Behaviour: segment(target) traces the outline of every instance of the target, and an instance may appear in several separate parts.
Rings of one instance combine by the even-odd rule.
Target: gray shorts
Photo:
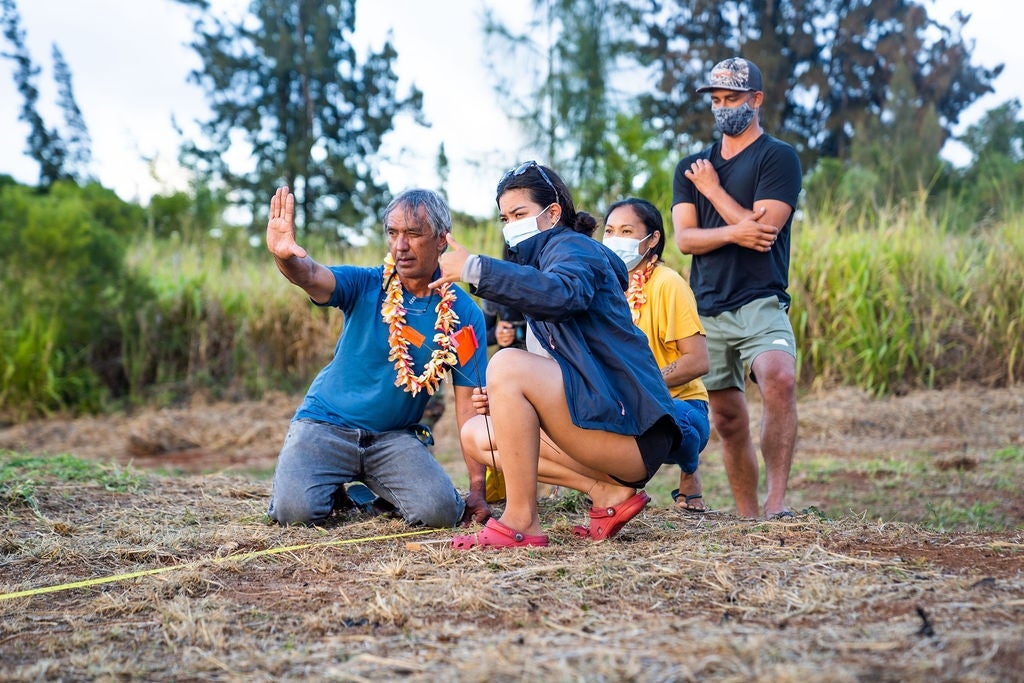
[[[765,351],[784,351],[796,357],[795,336],[788,315],[788,306],[774,296],[753,301],[733,311],[728,311],[712,317],[700,316],[705,329],[711,370],[702,378],[706,388],[711,391],[733,388],[745,389],[744,371],[749,368],[756,356]]]

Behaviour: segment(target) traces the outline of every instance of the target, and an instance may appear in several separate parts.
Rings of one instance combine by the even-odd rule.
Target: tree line
[[[502,23],[492,11],[485,12],[483,36],[496,91],[541,156],[563,173],[584,206],[600,207],[628,193],[642,196],[667,209],[674,163],[714,137],[714,124],[696,88],[716,61],[740,53],[761,66],[767,98],[761,117],[766,130],[796,146],[808,176],[805,208],[812,212],[852,206],[869,221],[890,205],[926,194],[948,204],[968,200],[962,220],[972,224],[1006,208],[1017,209],[1024,184],[1024,128],[1017,99],[998,106],[960,137],[973,156],[967,169],[956,169],[938,155],[971,103],[990,92],[1004,65],[976,65],[962,31],[970,16],[959,12],[948,25],[929,16],[926,3],[908,0],[533,0],[531,21],[521,30]],[[195,187],[214,188],[220,202],[249,209],[255,230],[261,225],[265,188],[284,182],[296,190],[299,224],[329,232],[371,224],[390,197],[376,171],[378,148],[399,115],[409,115],[423,125],[422,94],[415,85],[400,93],[395,66],[399,52],[390,39],[360,56],[352,46],[357,6],[356,0],[252,0],[244,17],[230,19],[215,12],[208,0],[173,0],[194,20],[192,47],[202,64],[188,75],[205,93],[212,112],[201,128],[203,140],[183,140],[180,159],[193,173]],[[55,44],[52,57],[65,125],[49,127],[38,112],[37,68],[29,55],[15,0],[1,0],[3,30],[22,103],[20,119],[29,125],[26,153],[39,163],[41,189],[61,179],[89,180],[89,131],[73,97],[71,69]],[[250,151],[251,164],[239,167],[225,152],[241,143]],[[448,161],[442,145],[437,154],[439,179],[446,178]]]
[[[599,209],[625,194],[638,195],[668,209],[673,164],[685,153],[711,140],[714,123],[693,89],[719,59],[741,52],[763,67],[770,106],[764,114],[769,131],[798,145],[808,171],[796,247],[816,255],[796,264],[794,325],[807,346],[805,380],[853,383],[874,390],[967,381],[1012,385],[1023,373],[1020,221],[1024,191],[1024,122],[1016,99],[994,108],[959,138],[973,154],[972,164],[956,170],[937,156],[965,108],[988,91],[1002,67],[976,67],[960,34],[966,16],[953,26],[936,25],[918,2],[838,2],[830,0],[721,1],[550,0],[535,3],[533,20],[520,34],[488,14],[485,33],[496,90],[542,153],[573,182],[580,205]],[[38,185],[27,188],[0,174],[0,403],[0,422],[67,408],[92,412],[112,403],[177,399],[197,390],[248,393],[303,384],[322,361],[325,318],[294,297],[283,300],[249,241],[264,225],[262,190],[284,181],[298,191],[305,225],[318,227],[303,238],[338,262],[358,262],[360,251],[338,249],[337,228],[372,224],[389,197],[374,168],[378,146],[400,112],[422,118],[420,91],[399,92],[394,66],[399,52],[390,42],[361,56],[350,45],[357,5],[351,0],[254,0],[241,22],[215,16],[206,0],[175,0],[194,16],[199,67],[190,75],[212,101],[203,141],[185,141],[180,153],[195,177],[190,191],[152,197],[146,207],[123,201],[90,177],[89,131],[74,98],[71,67],[53,46],[62,122],[51,126],[39,113],[38,69],[28,51],[15,0],[0,0],[4,44],[22,100],[20,118],[28,127],[26,152],[40,165]],[[497,254],[496,231],[473,230],[483,219],[455,216],[466,243]],[[252,168],[231,168],[225,150],[242,138],[252,149]],[[253,225],[228,226],[222,212],[228,203],[253,209]],[[438,177],[443,183],[447,159],[438,149]],[[676,252],[667,256],[679,270],[687,265]],[[199,265],[183,268],[193,252]]]
[[[991,216],[994,208],[1020,207],[1024,134],[1019,102],[1013,99],[990,112],[961,138],[973,157],[966,172],[939,157],[965,110],[992,88],[1004,65],[981,66],[972,62],[973,45],[962,37],[970,15],[958,12],[948,26],[929,16],[926,4],[907,0],[727,0],[534,0],[533,21],[518,33],[488,13],[485,25],[493,71],[501,75],[498,88],[531,138],[580,191],[584,205],[604,206],[625,194],[639,194],[667,210],[671,200],[671,174],[678,159],[710,143],[716,133],[703,96],[694,92],[715,62],[738,54],[753,60],[762,71],[766,96],[761,116],[766,131],[795,145],[808,178],[803,207],[812,213],[854,207],[865,220],[878,219],[887,206],[916,200],[923,192],[942,205],[968,200],[962,219],[970,224]],[[984,193],[998,202],[972,202],[964,182],[998,189]]]

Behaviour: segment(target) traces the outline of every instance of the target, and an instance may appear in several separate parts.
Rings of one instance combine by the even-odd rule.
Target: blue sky
[[[187,133],[195,132],[194,119],[206,117],[206,105],[198,88],[187,83],[187,73],[199,63],[187,44],[192,26],[182,7],[168,0],[19,0],[18,4],[33,60],[44,69],[37,82],[42,92],[42,111],[52,124],[60,119],[53,106],[55,95],[52,77],[51,44],[56,41],[72,71],[75,94],[93,139],[94,168],[101,181],[124,198],[145,201],[154,193],[182,187],[185,179],[175,163],[178,141],[171,123],[173,116]],[[480,22],[484,0],[360,0],[355,41],[379,46],[390,27],[399,55],[397,69],[404,85],[414,81],[424,94],[424,112],[434,125],[427,131],[404,120],[389,138],[384,152],[395,160],[381,167],[381,174],[395,192],[411,185],[436,185],[435,162],[438,146],[443,140],[452,167],[448,194],[454,208],[485,217],[493,213],[493,185],[506,167],[534,154],[510,126],[485,71]],[[1018,25],[1006,17],[1005,3],[994,0],[939,0],[929,4],[934,17],[947,22],[956,9],[970,7],[973,17],[964,35],[975,40],[974,61],[987,66],[1005,62],[1006,70],[996,82],[997,93],[981,99],[964,117],[965,124],[1013,96],[1024,100],[1024,51],[1019,47]],[[21,99],[14,87],[11,61],[0,61],[0,171],[29,184],[37,179],[37,166],[23,154],[28,127],[17,119]],[[489,1],[510,21],[525,21],[531,3],[526,0]],[[215,5],[233,13],[247,6],[247,0],[214,0]],[[955,162],[965,159],[953,144],[945,151]],[[157,160],[152,164],[144,163],[143,156]]]

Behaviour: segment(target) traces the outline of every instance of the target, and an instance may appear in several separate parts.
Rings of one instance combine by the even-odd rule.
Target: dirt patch
[[[872,398],[864,392],[849,387],[802,397],[799,405],[801,446],[814,450],[831,447],[841,454],[873,454],[916,449],[944,453],[961,453],[981,448],[1024,444],[1024,388],[994,389],[971,386],[939,391],[916,391],[900,397]]]
[[[877,524],[855,519],[826,520],[810,512],[788,521],[758,522],[720,513],[697,516],[654,505],[614,539],[597,545],[573,536],[571,529],[585,514],[562,499],[544,499],[540,514],[553,542],[549,548],[507,552],[455,552],[442,542],[411,552],[406,541],[445,541],[452,531],[415,532],[396,519],[358,515],[337,518],[321,528],[280,528],[263,522],[264,486],[248,477],[221,474],[170,476],[144,473],[124,492],[96,484],[38,480],[33,508],[8,498],[0,538],[0,676],[5,680],[300,680],[516,681],[521,680],[791,681],[1014,680],[1024,662],[1019,646],[1024,607],[1024,532],[943,534],[900,523]]]
[[[1024,524],[1024,499],[1012,478],[1015,471],[1024,477],[1024,388],[990,389],[970,386],[955,390],[913,392],[904,396],[875,399],[860,391],[846,388],[802,396],[799,405],[799,440],[790,488],[790,506],[797,510],[812,508],[831,517],[863,514],[875,519],[922,523],[941,530],[1015,528]],[[302,397],[280,394],[249,402],[212,402],[197,398],[189,406],[76,419],[55,418],[0,429],[0,448],[29,453],[71,453],[84,458],[174,473],[245,473],[264,480],[270,476],[290,419]],[[706,500],[713,509],[731,511],[731,496],[721,463],[720,447],[715,433],[701,458]],[[449,397],[447,409],[435,427],[436,454],[459,484],[466,481]],[[648,491],[664,500],[671,489],[677,487],[676,473],[666,468],[652,481]],[[750,419],[756,435],[760,412],[754,392]]]
[[[159,409],[140,409],[127,413],[76,418],[57,417],[13,426],[0,431],[0,448],[30,453],[72,453],[80,457],[134,466],[145,469],[161,469],[185,473],[233,471],[268,471],[273,467],[290,420],[302,397],[274,393],[260,401],[236,402],[208,402],[197,396],[188,406]]]
[[[456,553],[443,543],[453,532],[411,530],[397,519],[359,515],[336,518],[322,528],[280,528],[264,522],[270,472],[298,397],[281,395],[250,403],[195,402],[186,407],[91,418],[47,420],[0,430],[0,448],[23,454],[69,454],[102,464],[94,480],[42,474],[10,479],[0,500],[0,677],[6,680],[335,680],[484,681],[552,680],[791,681],[1015,681],[1024,667],[1020,625],[1024,620],[1024,506],[1018,485],[1024,474],[1024,391],[969,388],[877,400],[847,389],[806,396],[800,401],[800,436],[789,503],[802,513],[790,521],[765,522],[734,517],[715,438],[704,453],[702,470],[711,513],[697,516],[672,510],[668,496],[678,474],[666,469],[651,482],[652,505],[614,540],[594,545],[570,533],[586,514],[574,495],[542,500],[542,520],[553,540],[550,548],[502,553]],[[458,481],[462,468],[450,409],[435,428],[436,454]],[[415,552],[405,548],[408,541],[436,541]]]
[[[275,393],[260,401],[238,402],[212,402],[197,398],[185,407],[137,410],[130,413],[72,419],[55,417],[0,429],[0,448],[36,453],[73,453],[82,457],[192,472],[272,469],[289,421],[302,397]],[[1024,444],[1024,389],[992,389],[969,387],[957,390],[921,391],[898,397],[876,399],[859,390],[846,388],[801,397],[798,456],[829,454],[841,457],[886,455],[914,450],[949,456],[941,467],[953,467],[968,454],[987,449]],[[435,429],[439,452],[445,453],[456,448],[453,410],[446,411]],[[751,419],[755,429],[761,415],[755,394],[751,396]],[[714,454],[716,437],[713,433],[709,456]]]

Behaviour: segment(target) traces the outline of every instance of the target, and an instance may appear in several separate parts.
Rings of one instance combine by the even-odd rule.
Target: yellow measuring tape
[[[222,557],[199,560],[184,564],[168,566],[56,585],[42,587],[4,594],[0,594],[0,600],[4,600],[56,592],[115,582],[203,565],[208,562],[216,564],[243,561],[265,555],[270,555],[319,547],[324,547],[392,539],[438,532],[438,528],[387,535],[331,541],[273,548]]]

